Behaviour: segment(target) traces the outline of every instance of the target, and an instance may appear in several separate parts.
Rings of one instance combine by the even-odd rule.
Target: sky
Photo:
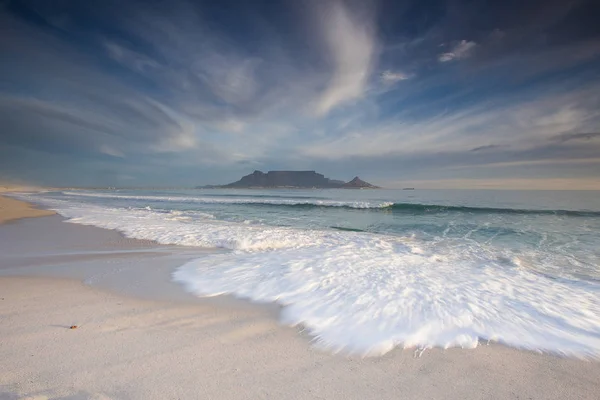
[[[0,0],[0,180],[60,186],[191,186],[232,182],[255,170],[315,170],[333,179],[351,180],[354,176],[385,187],[547,189],[600,189],[600,2],[591,0],[526,0],[484,1],[424,0],[396,1],[276,0],[230,1]]]

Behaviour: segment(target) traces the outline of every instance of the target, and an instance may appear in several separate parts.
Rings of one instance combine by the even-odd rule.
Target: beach
[[[1,195],[3,192],[17,191],[23,188],[12,186],[4,186],[0,185],[0,224],[11,221],[23,218],[46,216],[56,214],[52,211],[37,208],[29,203],[20,201]]]
[[[151,241],[126,238],[118,232],[94,227],[65,223],[61,216],[21,219],[0,226],[0,361],[0,399],[254,399],[258,398],[321,399],[597,399],[600,395],[600,362],[538,353],[484,342],[474,349],[433,349],[398,348],[378,357],[360,357],[316,348],[301,326],[283,326],[278,321],[279,307],[272,305],[257,305],[221,296],[205,299],[191,295],[170,279],[173,271],[187,261],[203,256],[204,248],[176,247]],[[29,209],[27,205],[12,200],[2,206]]]
[[[164,400],[176,399],[479,400],[600,400],[600,22],[600,0],[510,2],[356,0],[262,1],[80,1],[0,0],[0,123],[0,400]]]

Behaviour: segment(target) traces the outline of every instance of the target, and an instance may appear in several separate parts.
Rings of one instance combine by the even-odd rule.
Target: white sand
[[[554,357],[492,345],[472,349],[429,350],[416,358],[414,350],[396,350],[380,358],[362,359],[316,351],[299,329],[279,326],[273,314],[276,308],[242,305],[235,301],[199,300],[186,294],[168,279],[170,272],[186,258],[200,256],[200,249],[174,250],[147,242],[125,240],[115,232],[63,223],[58,216],[18,221],[0,227],[0,399],[255,399],[259,398],[306,399],[600,399],[600,363]],[[80,279],[97,286],[83,285]]]

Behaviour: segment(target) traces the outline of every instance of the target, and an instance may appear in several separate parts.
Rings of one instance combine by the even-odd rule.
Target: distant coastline
[[[257,189],[271,189],[275,188],[284,189],[321,189],[325,188],[346,189],[380,189],[380,187],[371,184],[362,180],[358,176],[347,182],[327,178],[323,175],[314,171],[269,171],[266,173],[257,170],[252,173],[243,177],[238,181],[223,185],[209,185],[196,187],[200,189],[213,188],[234,188]]]

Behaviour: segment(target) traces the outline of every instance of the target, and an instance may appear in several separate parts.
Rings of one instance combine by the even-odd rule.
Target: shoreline
[[[447,398],[478,399],[485,398],[594,399],[600,396],[600,363],[511,348],[500,344],[480,345],[474,349],[429,349],[420,353],[414,349],[397,348],[380,357],[364,358],[318,350],[300,327],[281,326],[278,321],[278,305],[257,304],[227,296],[198,298],[170,279],[172,271],[189,259],[201,257],[212,250],[161,245],[154,242],[127,238],[117,231],[63,222],[63,217],[56,215],[45,218],[28,218],[0,226],[0,338],[0,358],[9,369],[0,373],[0,399],[30,398],[153,399],[176,398],[329,398],[333,399],[398,398]]]
[[[198,296],[187,291],[183,284],[172,279],[174,270],[190,261],[207,255],[229,250],[202,248],[171,244],[163,244],[153,240],[132,238],[118,230],[83,224],[69,223],[66,218],[54,211],[43,209],[44,205],[24,200],[10,199],[25,206],[44,213],[40,215],[24,216],[14,220],[11,229],[23,228],[20,236],[11,247],[10,241],[5,241],[13,251],[15,247],[21,252],[26,248],[31,253],[31,247],[27,244],[21,249],[18,242],[23,243],[30,239],[31,232],[48,231],[57,232],[62,231],[60,237],[69,231],[64,240],[57,243],[54,235],[50,241],[48,237],[43,237],[44,244],[50,248],[57,247],[60,251],[56,259],[50,259],[44,254],[48,249],[41,250],[44,261],[28,269],[21,269],[24,265],[17,263],[15,274],[2,267],[2,253],[8,253],[1,245],[3,238],[0,230],[0,279],[4,276],[26,276],[71,279],[75,279],[89,286],[115,294],[127,296],[141,300],[156,300],[220,306],[224,305],[243,309],[250,308],[267,310],[275,321],[279,321],[283,306],[277,302],[263,303],[229,294],[214,296]],[[109,279],[110,271],[103,273],[107,276],[100,278],[97,272],[98,261],[109,260],[119,266],[132,270],[127,274]],[[143,263],[152,267],[155,275],[138,280],[136,274],[143,275],[149,272],[138,267],[132,269],[131,264]],[[524,347],[515,347],[499,342],[480,339],[478,348],[486,342],[520,351],[538,352]],[[600,363],[600,359],[586,357],[580,358],[554,352],[539,352],[552,357],[566,357]],[[40,188],[16,188],[9,192],[44,190]],[[24,263],[27,268],[27,264],[36,263],[35,257],[27,256]],[[123,280],[134,280],[136,285],[128,285]],[[55,268],[55,262],[61,263],[63,268]],[[299,330],[304,331],[303,326],[299,324]],[[83,247],[83,251],[72,251]],[[72,267],[76,263],[77,273]],[[45,265],[52,268],[43,270]],[[41,219],[34,217],[49,217]]]
[[[179,283],[174,282],[171,275],[174,270],[188,261],[224,250],[161,244],[151,240],[130,238],[118,231],[87,225],[68,223],[63,216],[55,213],[44,218],[30,218],[18,220],[10,224],[0,225],[0,278],[14,276],[56,279],[73,279],[96,289],[139,300],[158,300],[184,303],[266,310],[276,321],[281,307],[277,304],[259,304],[227,295],[211,297],[198,297],[189,292]]]
[[[440,399],[522,398],[543,399],[595,399],[600,392],[600,363],[589,362],[522,351],[494,344],[473,349],[430,349],[419,355],[412,349],[397,349],[381,357],[366,359],[316,350],[296,329],[280,326],[264,310],[151,300],[142,300],[107,292],[71,279],[28,277],[0,277],[0,312],[4,322],[0,327],[0,357],[9,368],[0,372],[0,398],[56,399],[60,398],[109,399],[221,398],[226,399],[265,398],[391,399],[396,398]]]
[[[18,191],[27,190],[27,188],[17,187],[8,187],[2,186],[0,189],[0,224],[1,224],[25,218],[31,218],[47,216],[57,214],[53,211],[40,208],[34,204],[12,198],[4,195],[4,194]]]

